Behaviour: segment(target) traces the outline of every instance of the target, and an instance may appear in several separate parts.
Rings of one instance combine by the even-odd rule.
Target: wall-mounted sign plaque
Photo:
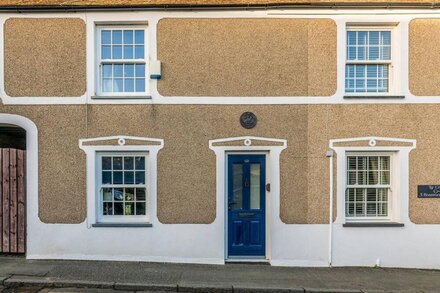
[[[244,112],[240,117],[240,123],[242,126],[243,127],[247,129],[251,129],[255,127],[257,123],[257,118],[255,114],[251,112]]]
[[[418,195],[417,193],[418,198],[440,198],[440,185],[418,185]]]

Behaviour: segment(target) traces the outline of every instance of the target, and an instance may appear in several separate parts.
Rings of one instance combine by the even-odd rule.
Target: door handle
[[[255,216],[255,213],[240,213],[238,214],[239,218],[251,218]]]

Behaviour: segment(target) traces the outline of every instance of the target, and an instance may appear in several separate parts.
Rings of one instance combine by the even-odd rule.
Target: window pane
[[[137,202],[136,205],[136,215],[145,215],[145,203],[143,202]]]
[[[103,77],[106,78],[112,78],[113,74],[113,70],[112,65],[103,65],[102,67]]]
[[[111,46],[102,46],[101,51],[101,58],[104,59],[111,59]]]
[[[134,67],[136,67],[135,74],[136,77],[145,77],[145,65],[141,64],[138,64]]]
[[[146,193],[144,188],[136,188],[136,201],[145,201],[146,199]]]
[[[134,59],[134,47],[132,46],[124,46],[124,59]]]
[[[125,171],[124,174],[124,184],[134,184],[134,172],[132,171]]]
[[[104,188],[103,191],[103,201],[112,201],[113,195],[112,188]]]
[[[113,48],[112,53],[112,59],[122,59],[122,46],[120,45],[115,45],[111,48]]]
[[[144,37],[144,30],[136,30],[135,33],[135,43],[138,44],[145,44]]]
[[[113,92],[123,92],[123,79],[121,78],[117,78],[119,79],[114,79],[113,84]]]
[[[125,201],[134,201],[134,188],[125,188],[125,198],[124,196]]]
[[[129,79],[125,79],[125,85],[124,92],[134,92],[134,87],[135,81],[134,83],[134,78],[127,78]]]
[[[137,171],[136,173],[135,171],[135,176],[136,176],[135,180],[135,184],[145,184],[145,171]]]
[[[124,30],[124,44],[133,44],[133,39],[134,33],[133,35],[133,30]]]
[[[135,168],[138,170],[144,170],[145,168],[145,158],[143,157],[136,157],[135,160]]]
[[[115,44],[122,44],[122,30],[116,30],[112,31],[112,43]]]
[[[122,176],[122,172],[120,171],[114,171],[113,174],[113,184],[123,184]]]
[[[132,156],[128,157],[124,157],[124,169],[127,170],[133,170],[134,168],[134,157],[130,157]]]
[[[127,77],[134,77],[134,64],[125,64],[124,67],[124,76]]]
[[[125,203],[124,215],[134,215],[135,211],[134,210],[134,203],[130,202],[132,203]]]
[[[104,79],[103,82],[102,87],[103,85],[102,91],[105,92],[112,92],[112,79]]]
[[[250,209],[260,209],[260,164],[250,164]]]
[[[116,170],[122,170],[122,157],[113,157],[113,169]]]
[[[136,45],[135,48],[135,59],[144,59],[144,46],[142,46]]]
[[[136,92],[145,92],[145,79],[143,78],[137,78],[136,81]]]
[[[112,184],[112,178],[111,180],[112,172],[110,171],[103,171],[102,174],[102,184]]]
[[[122,215],[124,214],[123,209],[123,203],[121,202],[115,202],[114,205],[114,215]]]
[[[102,169],[105,170],[111,170],[111,157],[102,157]]]
[[[232,178],[233,184],[232,189],[232,198],[229,198],[229,208],[232,210],[242,209],[243,207],[243,164],[233,164],[233,171]]]
[[[369,36],[368,40],[369,45],[379,45],[379,32],[377,31],[371,31],[370,33],[369,31]]]
[[[123,65],[114,65],[114,77],[123,77]]]
[[[111,44],[111,31],[107,30],[102,30],[101,33],[101,44]]]
[[[358,35],[358,40],[357,44],[359,45],[363,45],[363,46],[367,45],[367,35],[368,33],[364,31],[360,31],[356,34]]]
[[[122,201],[124,196],[123,191],[123,189],[121,188],[115,188],[114,191],[114,201]]]
[[[348,174],[348,179],[347,181],[348,185],[355,185],[357,181],[356,178],[356,174],[358,174],[354,171],[349,171]]]
[[[356,43],[356,32],[352,31],[348,31],[347,34],[347,44],[350,45],[355,45]]]
[[[113,203],[111,202],[104,202],[103,205],[103,215],[113,215]]]

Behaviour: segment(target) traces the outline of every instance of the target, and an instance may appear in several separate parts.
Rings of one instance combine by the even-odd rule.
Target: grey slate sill
[[[142,99],[147,100],[152,99],[152,97],[150,96],[91,96],[92,99],[101,100],[131,100],[129,99],[136,100]]]
[[[154,226],[150,223],[94,223],[96,224],[92,224],[92,227],[98,228],[102,228],[106,227],[111,228],[149,228]]]
[[[404,224],[402,223],[391,222],[387,223],[383,222],[384,223],[347,223],[343,224],[343,227],[404,227]]]
[[[384,95],[380,96],[372,95],[349,95],[342,97],[345,99],[354,99],[352,100],[359,99],[404,99],[405,97],[406,96],[392,95]]]

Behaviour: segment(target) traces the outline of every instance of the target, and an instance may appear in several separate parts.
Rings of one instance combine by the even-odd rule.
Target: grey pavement
[[[192,264],[173,264],[134,262],[92,261],[38,260],[27,260],[23,258],[0,257],[0,289],[1,293],[12,292],[37,292],[41,293],[62,292],[92,292],[96,293],[117,292],[217,292],[328,292],[440,292],[440,271],[412,269],[357,268],[299,268],[277,267],[261,264],[200,265]]]

